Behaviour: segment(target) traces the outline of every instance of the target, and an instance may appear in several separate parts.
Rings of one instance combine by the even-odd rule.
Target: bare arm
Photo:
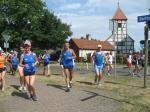
[[[74,51],[74,50],[71,49],[72,55],[73,55],[72,59],[76,59],[76,55]]]
[[[95,57],[95,53],[97,52],[94,52],[91,57],[92,59],[93,65],[94,63]]]
[[[34,56],[35,63],[32,65],[35,66],[38,64],[38,59],[35,53],[33,54]]]
[[[20,57],[20,60],[19,65],[23,67],[25,66],[22,64],[23,62],[23,53]]]

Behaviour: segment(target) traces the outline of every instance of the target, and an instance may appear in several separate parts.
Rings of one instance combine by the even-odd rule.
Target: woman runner
[[[23,67],[19,65],[18,64],[18,68],[20,80],[20,84],[19,91],[23,91],[22,90],[26,91],[26,85],[23,72]],[[23,43],[20,47],[19,51],[17,56],[20,63],[20,58],[21,56],[24,52]]]
[[[6,62],[4,54],[2,52],[2,48],[0,46],[0,88],[3,92],[4,91],[4,87],[5,83],[4,76],[5,78],[6,73],[5,60]]]
[[[24,44],[24,47],[25,51],[21,56],[20,61],[20,65],[23,66],[23,70],[25,79],[28,89],[30,96],[30,97],[33,101],[37,101],[38,99],[36,95],[35,88],[35,77],[36,79],[35,71],[35,67],[38,63],[38,60],[36,54],[31,51],[31,42],[27,40],[26,40]]]

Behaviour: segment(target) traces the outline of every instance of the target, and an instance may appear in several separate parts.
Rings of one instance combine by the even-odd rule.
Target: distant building
[[[97,45],[100,44],[102,45],[102,50],[104,53],[107,52],[114,51],[114,49],[112,45],[108,42],[104,41],[93,40],[90,38],[86,38],[78,39],[72,38],[72,40],[71,38],[69,42],[70,44],[70,48],[72,48],[75,52],[75,53],[77,56],[77,61],[82,61],[82,58],[86,56],[87,55],[91,55],[96,49],[97,51]]]
[[[115,45],[115,48],[118,54],[119,53],[123,53],[127,54],[131,51],[134,51],[134,40],[128,35],[127,28],[127,18],[119,6],[119,5],[118,3],[118,7],[115,13],[115,14],[110,21],[110,29],[112,32],[111,36],[106,39],[106,41],[110,42],[114,47]]]

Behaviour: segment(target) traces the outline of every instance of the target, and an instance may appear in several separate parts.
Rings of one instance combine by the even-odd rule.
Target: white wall
[[[84,50],[80,49],[79,52],[79,57],[84,57],[88,54],[92,54],[91,55],[93,54],[95,50]],[[110,51],[103,51],[102,50],[103,54],[108,53],[110,53]],[[115,52],[113,51],[112,51],[112,52],[113,57]]]

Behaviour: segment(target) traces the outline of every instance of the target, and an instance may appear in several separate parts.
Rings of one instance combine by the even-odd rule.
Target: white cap
[[[31,46],[31,42],[28,40],[27,40],[23,43],[28,45]]]
[[[96,46],[102,48],[102,45],[98,44],[98,46]]]
[[[0,51],[2,51],[2,48],[0,46]]]

